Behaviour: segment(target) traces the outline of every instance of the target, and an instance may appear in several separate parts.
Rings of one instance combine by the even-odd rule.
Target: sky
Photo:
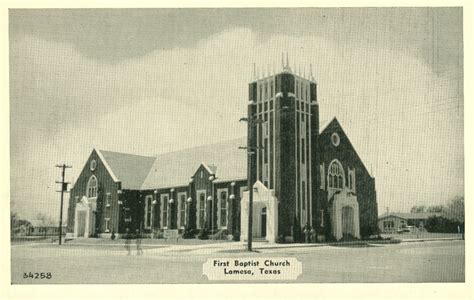
[[[67,170],[66,179],[73,182],[78,176],[93,148],[144,155],[152,155],[246,136],[246,127],[238,119],[246,114],[249,82],[253,79],[253,63],[260,75],[281,70],[281,53],[288,53],[290,65],[294,71],[308,75],[310,63],[318,88],[321,121],[337,117],[368,170],[375,176],[379,214],[389,211],[407,212],[412,206],[442,204],[457,195],[464,195],[464,130],[462,8],[264,8],[242,9],[57,9],[9,10],[10,91],[10,167],[11,209],[26,218],[35,218],[39,212],[58,220],[60,198],[55,181],[60,179],[60,170],[54,166],[63,162],[74,167]]]

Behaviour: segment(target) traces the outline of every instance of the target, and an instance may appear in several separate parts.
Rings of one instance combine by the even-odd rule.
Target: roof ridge
[[[156,155],[154,156],[155,155],[148,156],[150,155],[143,155],[130,153],[115,151],[106,150],[100,149],[96,149],[101,152],[105,152],[117,154],[128,155],[141,157],[148,158],[155,158],[156,160]]]
[[[241,136],[241,137],[224,140],[222,141],[214,142],[207,144],[202,144],[200,145],[183,148],[176,150],[160,153],[155,156],[156,157],[169,154],[182,152],[203,147],[208,147],[214,145],[216,145],[232,141],[234,141],[242,139],[247,138],[246,136]]]

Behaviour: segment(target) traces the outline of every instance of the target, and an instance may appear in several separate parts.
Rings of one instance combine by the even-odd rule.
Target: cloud
[[[246,135],[246,128],[237,122],[246,112],[248,84],[252,76],[253,62],[258,64],[260,72],[279,68],[281,52],[288,52],[293,70],[305,68],[306,75],[312,62],[314,76],[318,82],[321,119],[328,119],[335,115],[340,120],[367,167],[375,173],[380,208],[388,206],[395,210],[407,210],[414,204],[441,201],[463,191],[463,149],[458,145],[463,138],[463,102],[456,80],[448,73],[436,74],[412,50],[380,48],[370,44],[359,43],[356,48],[353,44],[315,36],[295,36],[272,34],[262,41],[259,34],[247,28],[233,28],[210,36],[191,47],[156,50],[142,56],[114,62],[87,57],[70,43],[47,41],[32,35],[18,35],[11,40],[11,166],[12,198],[23,215],[38,211],[56,216],[59,206],[54,184],[60,172],[53,166],[61,161],[74,165],[68,176],[77,178],[87,157],[94,148],[149,155]]]

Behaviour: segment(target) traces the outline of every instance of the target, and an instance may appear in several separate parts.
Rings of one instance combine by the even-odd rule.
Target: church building
[[[93,149],[79,177],[71,190],[68,214],[68,235],[72,237],[109,237],[113,233],[119,237],[127,228],[133,232],[137,229],[151,237],[156,237],[168,229],[178,229],[181,233],[186,227],[197,230],[208,229],[230,236],[239,236],[242,241],[247,239],[249,208],[249,181],[253,190],[252,233],[254,238],[271,242],[294,241],[299,230],[305,226],[311,226],[322,239],[362,238],[377,231],[377,209],[375,181],[364,165],[338,120],[334,118],[320,127],[317,85],[311,74],[308,78],[292,71],[287,61],[280,72],[257,78],[249,84],[248,115],[248,133],[246,137],[149,157]],[[247,150],[241,150],[242,146],[247,146]]]

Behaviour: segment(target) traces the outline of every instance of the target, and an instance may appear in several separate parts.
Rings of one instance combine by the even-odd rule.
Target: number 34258
[[[31,273],[33,272],[24,272],[23,274],[23,278],[26,279],[28,278],[33,279],[51,279],[52,277],[52,276],[51,272]]]

